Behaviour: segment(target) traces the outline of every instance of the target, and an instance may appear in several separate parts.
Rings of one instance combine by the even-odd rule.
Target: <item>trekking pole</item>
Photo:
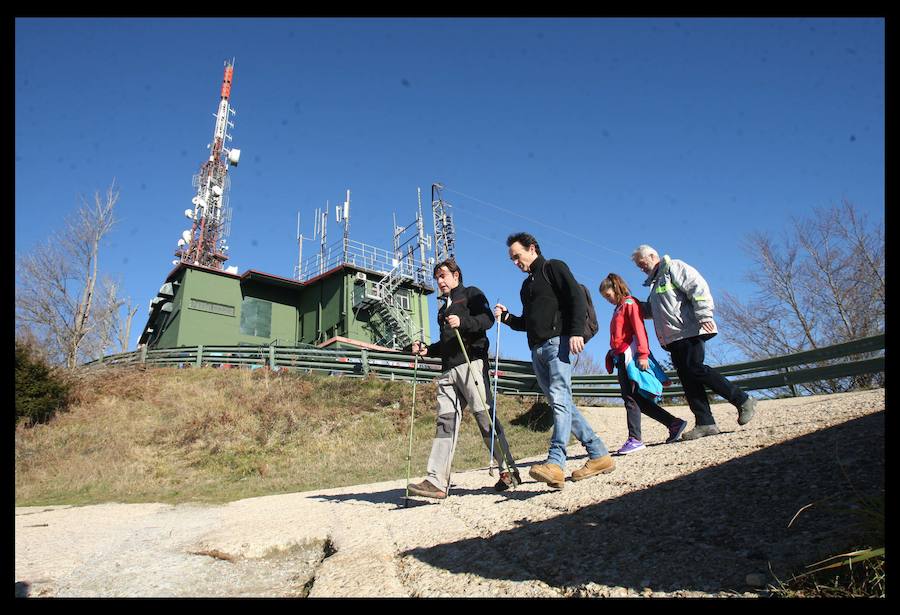
[[[471,363],[468,356],[464,346],[463,341],[461,337],[457,328],[453,328],[467,364],[469,377],[472,377],[472,370]],[[476,386],[475,387],[484,406],[487,407],[487,404],[483,394],[480,389],[475,382]],[[510,464],[509,458],[506,459],[507,463]],[[492,445],[493,443],[493,432],[492,435]]]
[[[489,465],[489,475],[493,477],[494,446],[495,438],[496,413],[497,405],[497,385],[499,364],[500,332],[501,324],[498,316],[496,320],[497,331],[495,351],[495,361],[494,378],[492,394],[493,407],[492,410],[491,435],[491,443]],[[498,298],[496,303],[500,303]]]
[[[417,372],[419,361],[419,354],[416,352],[414,366],[414,379],[412,397],[413,395],[409,437],[409,445],[407,459],[407,473],[406,488],[405,503],[404,507],[408,507],[409,495],[409,487],[411,464],[411,457],[413,438],[414,419],[416,398]]]

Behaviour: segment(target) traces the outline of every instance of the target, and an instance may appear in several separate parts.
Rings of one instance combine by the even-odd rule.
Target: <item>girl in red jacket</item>
[[[607,369],[610,374],[614,364],[617,369],[619,383],[627,414],[628,439],[617,452],[618,456],[645,449],[641,436],[641,412],[666,426],[669,431],[668,443],[676,441],[687,426],[687,422],[672,415],[655,402],[656,395],[648,390],[662,390],[658,383],[655,387],[641,386],[641,382],[656,378],[668,385],[667,379],[650,354],[647,335],[638,301],[632,297],[624,280],[615,273],[610,273],[601,283],[599,289],[602,296],[615,306],[610,326],[610,350],[607,355]],[[636,363],[637,370],[629,365],[632,361]]]

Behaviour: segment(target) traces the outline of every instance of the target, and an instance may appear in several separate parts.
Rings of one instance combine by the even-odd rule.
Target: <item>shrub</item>
[[[15,402],[16,424],[23,422],[28,425],[46,422],[58,411],[66,407],[68,400],[70,388],[64,376],[59,371],[48,366],[31,345],[15,341]]]

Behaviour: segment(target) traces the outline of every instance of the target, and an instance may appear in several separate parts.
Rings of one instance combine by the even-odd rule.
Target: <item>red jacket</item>
[[[611,371],[611,355],[624,353],[631,344],[633,338],[637,339],[637,355],[634,359],[645,359],[649,357],[650,351],[647,335],[638,301],[631,296],[627,296],[616,306],[610,324],[610,344],[611,352],[607,357],[607,369]]]

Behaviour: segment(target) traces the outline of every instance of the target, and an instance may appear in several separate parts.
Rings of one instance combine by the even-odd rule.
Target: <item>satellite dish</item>
[[[195,196],[192,200],[192,202],[195,206],[204,207],[207,205],[206,201],[199,196]]]
[[[184,212],[185,217],[189,219],[193,219],[194,215],[193,210],[187,208]]]
[[[212,190],[215,195],[217,196],[221,196],[223,192],[222,188],[220,186],[216,185],[217,186],[213,186]]]
[[[229,163],[233,166],[237,166],[239,161],[240,155],[240,149],[230,149],[228,155]]]
[[[172,263],[174,265],[178,265],[180,261],[178,260],[173,260]],[[152,303],[151,305],[151,312],[152,310]]]
[[[182,238],[180,238],[177,243],[177,245],[180,247],[184,247],[182,246],[186,245],[186,241]]]
[[[182,238],[185,243],[186,243],[190,242],[191,238],[191,231],[189,230],[185,230],[182,234]]]

